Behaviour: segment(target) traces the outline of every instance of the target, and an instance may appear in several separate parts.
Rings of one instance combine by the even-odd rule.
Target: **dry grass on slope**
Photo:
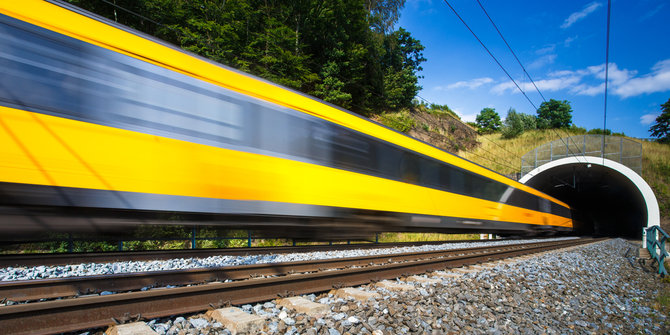
[[[511,139],[502,139],[501,134],[497,133],[479,136],[480,146],[471,151],[461,151],[457,154],[464,158],[486,167],[502,174],[508,175],[516,173],[520,171],[521,163],[521,157],[541,144],[569,136],[577,135],[579,133],[561,130],[559,131],[545,130],[525,131],[521,136]]]
[[[643,141],[643,162],[642,175],[645,180],[650,186],[654,192],[657,198],[661,215],[661,223],[664,230],[670,231],[670,144],[662,144],[654,142]]]

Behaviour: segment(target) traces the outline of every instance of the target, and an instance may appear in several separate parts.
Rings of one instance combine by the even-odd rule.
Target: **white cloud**
[[[615,63],[610,63],[608,71],[608,77],[611,84],[616,85],[620,85],[624,83],[629,80],[637,74],[637,71],[633,70],[625,70],[627,69],[620,70]],[[595,75],[596,78],[603,80],[605,79],[605,64],[601,64],[603,65],[591,66],[587,68],[588,73]]]
[[[560,27],[563,29],[565,29],[569,27],[578,21],[584,18],[602,6],[602,3],[596,2],[592,2],[584,7],[581,11],[573,13],[566,19]]]
[[[648,113],[650,114],[646,114],[640,117],[640,123],[643,125],[649,125],[653,123],[660,114],[658,113]]]
[[[657,63],[652,69],[652,73],[648,74],[644,76],[628,80],[614,89],[614,93],[623,98],[644,94],[648,94],[658,92],[662,92],[670,90],[670,58]]]
[[[478,113],[470,114],[464,114],[461,109],[457,108],[452,108],[453,111],[460,117],[463,122],[475,122],[476,118],[476,117]]]
[[[670,91],[670,59],[666,59],[655,64],[650,73],[638,77],[638,71],[619,68],[615,63],[610,63],[608,79],[611,94],[624,98],[645,94]],[[541,91],[551,91],[568,90],[571,94],[593,96],[604,93],[605,63],[576,70],[563,70],[549,73],[547,78],[534,82]],[[491,92],[496,94],[515,93],[520,93],[512,81],[508,81],[497,84],[491,88]],[[529,82],[518,82],[521,89],[527,92],[534,91],[534,86]]]
[[[574,94],[583,95],[594,96],[605,92],[605,84],[603,83],[595,86],[584,84],[580,84],[570,89],[570,92]]]
[[[553,52],[555,50],[556,46],[552,44],[546,47],[537,50],[534,52],[538,55],[542,55]]]
[[[660,4],[652,10],[648,12],[639,19],[640,22],[644,21],[652,17],[660,11],[665,5],[666,4]]]
[[[539,69],[547,65],[554,63],[555,59],[557,58],[557,54],[547,54],[537,59],[531,63],[526,67],[529,69]]]
[[[462,88],[475,89],[487,84],[494,82],[493,78],[485,77],[483,78],[478,78],[467,81],[461,81],[445,86],[447,87],[439,86],[434,89],[441,90],[449,90],[453,89]]]
[[[571,43],[575,41],[578,37],[578,35],[577,35],[573,37],[568,37],[563,43],[565,47],[570,47]]]
[[[534,83],[540,91],[557,91],[571,87],[580,81],[581,77],[570,71],[564,71],[563,75],[556,78],[538,80]],[[498,94],[503,94],[508,91],[512,93],[520,93],[515,84],[511,80],[497,85],[492,88],[491,92]],[[532,82],[524,82],[522,83],[518,83],[522,90],[528,92],[535,89]]]
[[[614,89],[625,83],[635,76],[638,72],[633,70],[619,69],[615,63],[610,63],[608,73],[609,71],[608,77],[609,85]],[[596,85],[591,85],[583,83],[576,85],[570,89],[570,93],[581,95],[593,96],[604,93],[605,89],[605,84],[603,82]],[[602,81],[605,79],[605,64],[594,66],[590,66],[583,70],[577,71],[577,74],[583,77],[586,76],[592,76]]]

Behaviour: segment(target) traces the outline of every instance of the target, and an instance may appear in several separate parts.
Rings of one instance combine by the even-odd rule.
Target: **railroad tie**
[[[473,269],[461,268],[454,268],[449,270],[452,271],[456,273],[465,274],[472,273],[477,271]]]
[[[407,291],[411,291],[416,289],[415,286],[406,284],[401,284],[385,280],[375,284],[376,287],[386,289],[390,291],[400,291],[402,292]]]
[[[108,328],[105,333],[109,335],[155,335],[159,334],[152,329],[144,322],[135,322],[133,323],[124,324],[118,325],[114,325]]]
[[[422,284],[430,284],[430,285],[434,284],[441,283],[441,280],[437,279],[425,278],[426,277],[416,276],[411,276],[407,278],[407,281],[411,281],[416,282]]]
[[[205,314],[220,323],[230,331],[232,335],[241,334],[255,334],[261,331],[265,323],[265,319],[259,316],[250,314],[245,312],[241,309],[236,307],[229,307],[209,311]]]
[[[446,279],[453,279],[462,277],[462,275],[463,274],[450,272],[436,271],[437,272],[433,272],[432,275],[434,277]]]
[[[337,297],[345,299],[352,299],[357,300],[362,302],[366,302],[370,299],[381,299],[381,295],[379,293],[373,292],[364,291],[360,289],[352,288],[342,288],[337,290],[332,290],[330,293]]]
[[[330,311],[330,307],[327,305],[319,303],[316,303],[302,297],[291,297],[277,300],[275,304],[297,311],[295,312],[302,313],[317,318],[321,317],[325,315]]]

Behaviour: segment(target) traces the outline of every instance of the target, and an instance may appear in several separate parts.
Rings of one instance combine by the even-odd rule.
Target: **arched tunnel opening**
[[[554,197],[570,205],[573,210],[572,215],[575,232],[580,235],[603,236],[631,238],[641,238],[643,227],[647,227],[649,217],[647,202],[643,193],[638,186],[628,176],[614,168],[587,162],[582,158],[582,162],[576,162],[557,165],[543,170],[529,177],[524,177],[525,184]]]

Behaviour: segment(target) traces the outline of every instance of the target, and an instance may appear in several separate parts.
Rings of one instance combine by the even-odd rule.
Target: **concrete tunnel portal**
[[[644,227],[660,224],[660,217],[658,203],[650,187],[638,174],[626,166],[614,161],[598,157],[584,156],[572,156],[551,161],[530,171],[521,178],[520,182],[537,189],[562,201],[571,206],[575,232],[581,235],[641,238]]]

